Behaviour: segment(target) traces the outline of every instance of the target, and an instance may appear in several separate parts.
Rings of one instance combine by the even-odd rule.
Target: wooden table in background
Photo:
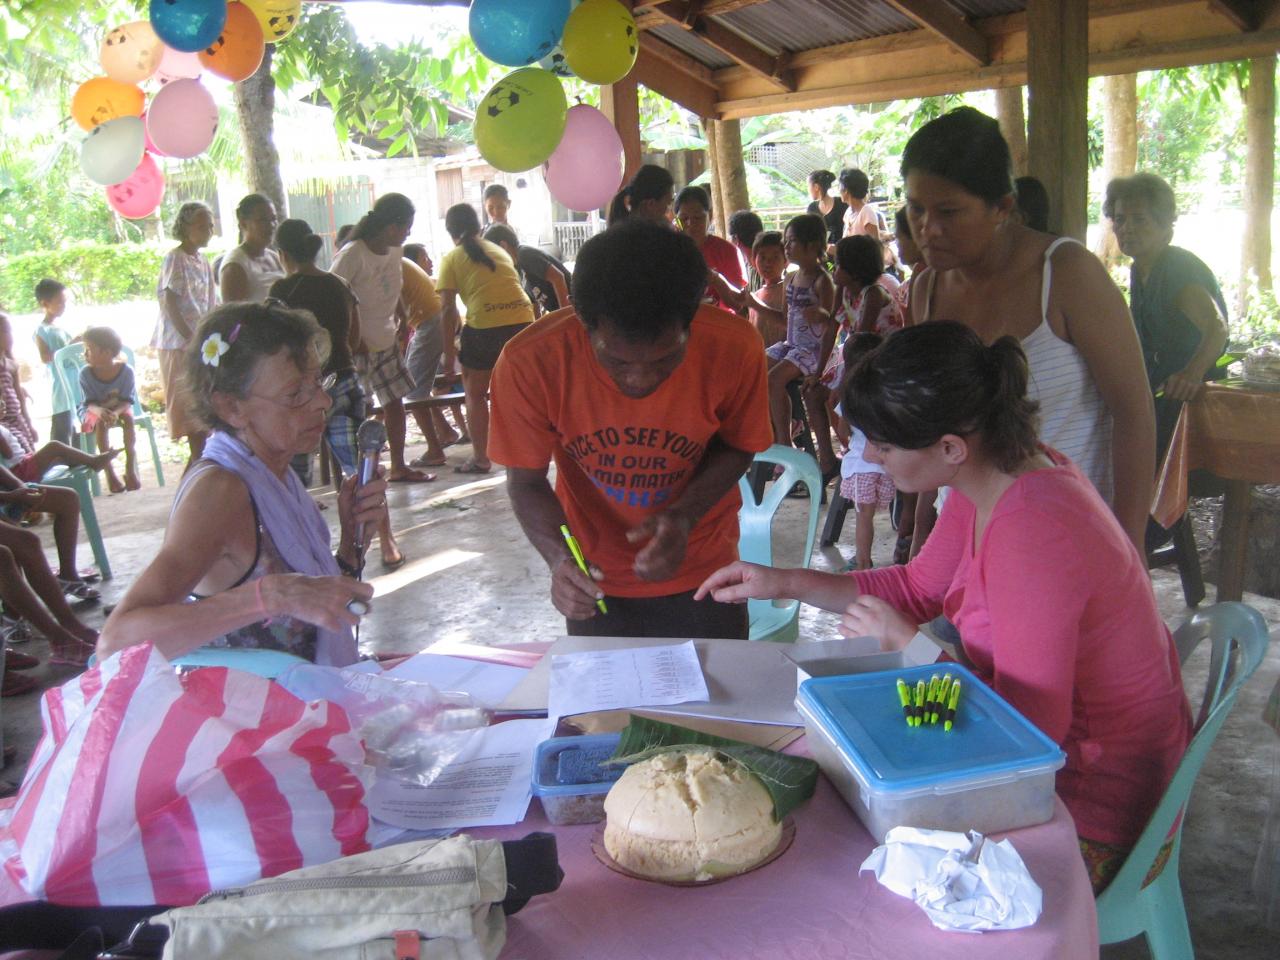
[[[1257,483],[1280,483],[1280,384],[1276,390],[1260,389],[1236,380],[1206,385],[1197,398],[1184,406],[1159,476],[1152,515],[1167,528],[1187,509],[1187,471],[1202,468],[1226,481],[1220,536],[1220,561],[1216,600],[1241,600],[1248,535],[1248,522],[1251,488]]]

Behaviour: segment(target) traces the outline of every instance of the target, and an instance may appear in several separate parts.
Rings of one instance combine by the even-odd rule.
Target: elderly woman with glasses
[[[292,456],[318,446],[332,401],[320,380],[330,339],[309,313],[271,304],[233,303],[214,310],[200,323],[189,355],[187,375],[196,410],[212,430],[201,459],[187,472],[177,493],[160,552],[124,596],[102,630],[97,649],[101,658],[133,644],[149,642],[171,659],[202,645],[279,649],[321,664],[346,665],[358,659],[351,628],[374,591],[360,580],[361,545],[385,513],[385,480],[380,475],[361,487],[349,476],[338,493],[339,545],[334,555],[327,523],[289,466]]]

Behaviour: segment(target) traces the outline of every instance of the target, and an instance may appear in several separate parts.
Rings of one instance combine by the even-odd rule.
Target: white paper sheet
[[[551,719],[594,711],[709,700],[709,694],[696,649],[690,640],[681,644],[592,651],[552,655],[548,697],[548,715]]]
[[[502,702],[516,685],[526,676],[528,670],[524,668],[423,652],[408,659],[387,672],[387,676],[407,680],[430,683],[439,690],[468,693],[486,706],[493,707]]]
[[[515,824],[524,818],[531,795],[532,764],[536,745],[553,734],[556,724],[554,720],[518,718],[475,731],[469,743],[435,782],[428,786],[381,777],[376,780],[366,803],[375,819],[391,825],[420,830]]]

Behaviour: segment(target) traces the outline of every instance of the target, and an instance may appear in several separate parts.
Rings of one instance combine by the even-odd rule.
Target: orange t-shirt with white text
[[[685,561],[673,579],[661,582],[642,581],[633,571],[634,558],[644,544],[630,545],[624,535],[648,516],[678,501],[713,439],[742,451],[757,453],[772,444],[765,360],[759,333],[742,317],[703,305],[692,322],[684,360],[651,395],[636,400],[623,394],[596,360],[584,325],[570,307],[547,315],[506,344],[493,373],[490,389],[492,413],[489,453],[494,460],[509,467],[543,470],[554,460],[557,467],[556,494],[587,559],[605,573],[602,589],[609,595],[631,597],[664,596],[694,589],[713,571],[737,558],[739,494],[736,484],[700,520],[690,533]]]

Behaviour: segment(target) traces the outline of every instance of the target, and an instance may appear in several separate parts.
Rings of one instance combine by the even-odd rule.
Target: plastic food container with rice
[[[1065,754],[1051,740],[961,664],[935,663],[889,671],[812,679],[802,682],[796,705],[805,722],[809,749],[822,769],[879,844],[895,825],[954,831],[974,830],[987,834],[1040,824],[1053,818],[1055,774],[1065,763]],[[943,724],[908,726],[897,693],[898,678],[912,688],[922,678],[927,684],[933,673],[961,680],[961,695],[951,731],[945,731]]]
[[[602,766],[619,745],[620,734],[613,733],[551,738],[538,744],[533,765],[532,792],[540,801],[551,824],[564,825],[595,823],[605,819],[604,802],[609,790],[625,770],[625,766]]]

